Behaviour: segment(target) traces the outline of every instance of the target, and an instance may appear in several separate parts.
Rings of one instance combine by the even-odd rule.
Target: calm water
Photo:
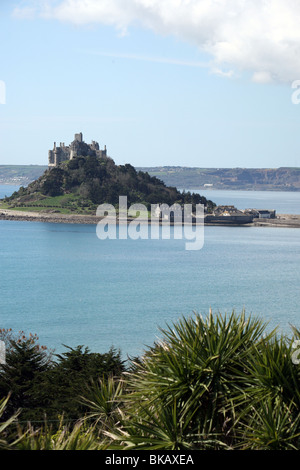
[[[19,188],[19,186],[9,185],[0,185],[0,199],[6,197],[10,196],[13,192],[18,190]]]
[[[213,201],[218,205],[234,205],[239,209],[246,209],[250,208],[263,209],[275,209],[278,214],[300,214],[300,192],[288,192],[266,191],[241,191],[209,190],[200,191],[198,190],[190,190],[200,194]]]
[[[289,331],[289,322],[300,327],[300,233],[300,229],[241,227],[206,227],[204,248],[198,251],[185,251],[185,240],[112,240],[100,241],[96,236],[96,226],[0,221],[0,326],[39,334],[40,343],[61,352],[63,343],[70,346],[84,345],[95,351],[106,352],[111,345],[121,349],[124,356],[140,354],[146,345],[152,345],[159,333],[158,327],[196,311],[206,314],[211,306],[214,311],[231,312],[233,308],[239,313],[244,307],[247,313],[261,316],[273,326],[279,325],[283,331]]]

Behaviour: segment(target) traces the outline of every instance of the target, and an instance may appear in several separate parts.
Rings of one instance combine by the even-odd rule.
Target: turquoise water
[[[290,322],[297,325],[299,321],[300,289],[299,263],[300,259],[300,233],[297,229],[206,227],[205,232],[205,243],[203,249],[198,251],[184,251],[184,240],[100,240],[96,237],[95,226],[69,225],[0,221],[0,259],[1,267],[0,284],[1,288],[0,309],[1,327],[37,333],[46,346],[60,350],[62,344],[75,346],[81,344],[103,353],[112,345],[121,349],[124,354],[137,355],[145,346],[153,343],[158,332],[157,327],[196,311],[206,314],[210,307],[215,311],[230,312],[233,308],[262,316],[266,319],[287,329]]]
[[[230,312],[234,309],[239,313],[244,307],[247,313],[257,315],[270,322],[270,327],[278,325],[285,332],[290,331],[290,322],[300,328],[300,233],[300,229],[243,227],[206,227],[204,247],[198,251],[185,251],[185,240],[99,240],[96,235],[96,226],[0,221],[0,327],[37,333],[41,343],[59,352],[63,350],[63,344],[71,346],[84,345],[94,351],[105,352],[111,345],[121,349],[123,355],[138,355],[160,335],[158,328],[196,311],[207,315],[210,307],[213,311]]]
[[[286,191],[282,192],[272,191],[241,191],[209,190],[190,190],[202,194],[208,199],[212,200],[218,205],[235,205],[239,210],[251,208],[262,209],[274,209],[280,214],[300,214],[300,192],[294,192]]]
[[[8,198],[15,190],[16,192],[19,188],[19,186],[11,185],[0,185],[0,199],[1,199],[7,196]]]

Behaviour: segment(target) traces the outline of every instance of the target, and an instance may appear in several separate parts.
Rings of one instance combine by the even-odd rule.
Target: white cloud
[[[272,82],[272,78],[269,72],[265,71],[260,71],[262,72],[257,72],[253,73],[252,78],[253,81],[259,83],[268,83]]]
[[[196,45],[202,50],[210,54],[212,58],[212,71],[231,77],[233,69],[237,73],[245,71],[251,73],[253,81],[263,83],[272,81],[287,82],[300,78],[300,0],[48,0],[44,0],[41,7],[35,2],[28,1],[15,11],[21,16],[22,9],[35,8],[37,14],[45,17],[73,23],[77,25],[90,24],[112,25],[124,34],[134,23],[163,35],[172,35]]]

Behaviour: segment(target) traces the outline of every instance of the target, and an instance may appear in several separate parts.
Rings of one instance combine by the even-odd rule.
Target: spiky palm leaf
[[[120,413],[120,408],[122,404],[122,396],[124,392],[124,380],[110,376],[109,377],[100,379],[96,382],[92,382],[89,388],[89,398],[82,397],[82,401],[88,406],[90,410],[85,417],[86,420],[92,420],[96,425],[101,424],[102,427],[111,426],[117,420]]]
[[[52,431],[46,424],[44,428],[34,429],[29,423],[27,430],[20,437],[20,442],[18,446],[18,450],[39,450],[46,451],[53,450],[57,451],[76,450],[103,450],[107,449],[109,442],[106,440],[99,440],[93,427],[85,428],[82,422],[77,422],[72,429],[66,426],[61,426],[54,434]]]
[[[17,418],[20,413],[20,410],[14,414],[8,419],[6,419],[3,423],[1,419],[5,411],[5,409],[10,398],[10,394],[7,397],[0,400],[0,450],[5,450],[14,448],[17,444],[18,443],[18,439],[13,440],[13,442],[8,442],[7,437],[9,434],[8,428],[12,425],[11,424],[15,422]]]
[[[163,340],[148,351],[136,366],[134,372],[128,375],[129,392],[125,400],[130,411],[137,410],[141,416],[158,402],[162,402],[166,407],[171,406],[175,399],[179,407],[183,418],[189,416],[191,429],[197,427],[203,428],[209,424],[210,432],[218,435],[223,434],[224,441],[229,445],[232,432],[232,426],[236,419],[232,400],[233,396],[240,394],[244,385],[242,381],[237,379],[245,372],[245,364],[255,344],[259,344],[262,339],[266,326],[262,321],[251,317],[247,318],[244,312],[240,315],[233,313],[228,316],[215,315],[211,313],[205,318],[198,314],[188,318],[184,318],[171,326],[161,330],[163,334]],[[269,339],[275,333],[271,332],[268,336]]]
[[[173,404],[166,405],[162,403],[156,402],[152,407],[145,407],[142,414],[134,414],[126,413],[124,419],[116,429],[113,429],[106,434],[111,438],[114,444],[118,443],[120,449],[148,450],[165,450],[176,451],[208,449],[217,449],[227,447],[212,433],[206,433],[204,429],[194,428],[191,427],[191,416],[183,415],[175,399]]]
[[[293,402],[288,405],[282,402],[281,398],[276,398],[275,401],[270,397],[259,404],[257,408],[251,406],[242,430],[241,448],[255,450],[299,450],[300,442],[300,415],[298,409]]]

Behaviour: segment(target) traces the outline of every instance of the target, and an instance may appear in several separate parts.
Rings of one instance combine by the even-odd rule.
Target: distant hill
[[[27,185],[41,176],[48,167],[49,166],[35,165],[0,165],[0,184],[7,184],[27,186]]]
[[[139,170],[148,171],[151,176],[156,176],[162,180],[168,185],[175,186],[178,188],[201,189],[248,190],[266,190],[289,191],[300,191],[300,168],[283,167],[276,169],[260,168],[262,169],[234,168],[208,168],[168,166],[160,167],[140,167]]]
[[[148,172],[150,176],[155,176],[164,182],[166,185],[178,188],[193,189],[206,189],[210,188],[214,189],[235,190],[266,190],[289,191],[300,191],[300,168],[282,167],[277,169],[263,168],[207,168],[191,167],[169,166],[162,166],[160,167],[139,167],[135,169],[138,171]],[[0,165],[0,184],[13,184],[25,186],[40,177],[48,168],[47,166],[37,165]]]
[[[21,186],[19,190],[3,200],[2,207],[24,210],[30,210],[68,213],[72,212],[79,213],[95,213],[97,206],[103,203],[111,204],[117,207],[119,200],[119,196],[127,196],[128,204],[142,203],[150,210],[151,204],[160,204],[164,203],[171,205],[175,203],[184,204],[203,204],[211,211],[215,204],[204,197],[190,192],[181,192],[174,187],[167,186],[164,182],[154,176],[150,176],[147,172],[137,171],[131,164],[117,165],[110,157],[100,158],[94,155],[79,156],[71,160],[60,163],[59,166],[48,169],[36,180],[32,182],[26,187]]]

